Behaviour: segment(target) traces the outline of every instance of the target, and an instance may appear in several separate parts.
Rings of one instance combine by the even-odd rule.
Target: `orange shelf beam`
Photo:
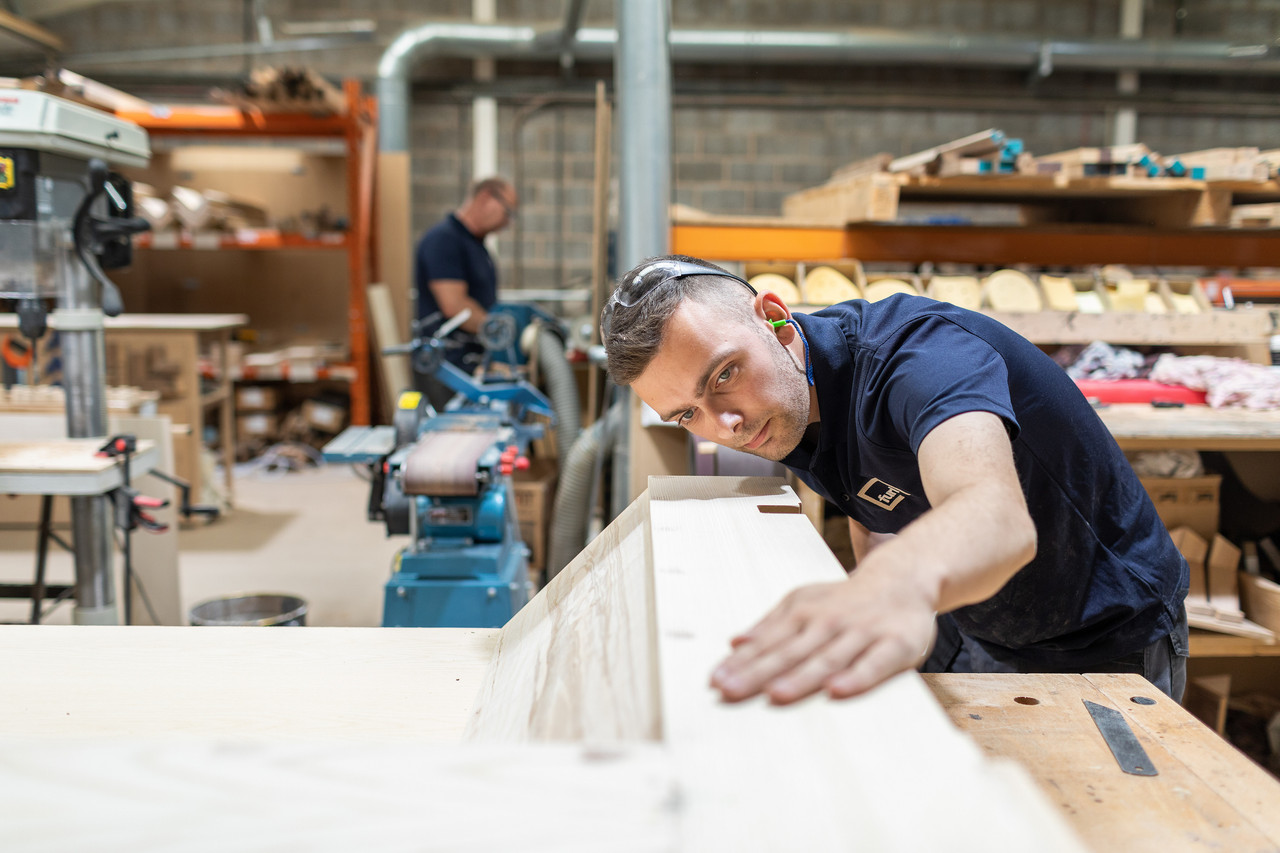
[[[780,224],[758,225],[707,222],[675,224],[671,232],[672,251],[713,260],[808,261],[856,258],[863,261],[942,262],[985,264],[1033,264],[1051,266],[1115,263],[1158,266],[1280,267],[1280,229],[1164,229],[1118,226],[949,226],[869,223],[827,228]]]

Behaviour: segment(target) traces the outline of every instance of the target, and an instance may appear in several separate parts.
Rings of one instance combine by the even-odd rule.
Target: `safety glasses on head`
[[[609,336],[613,314],[616,307],[632,308],[648,294],[667,282],[696,275],[713,275],[731,279],[740,283],[754,295],[758,292],[745,280],[738,276],[721,270],[686,261],[664,259],[645,264],[633,270],[622,279],[604,308],[601,317],[601,334],[603,339]]]

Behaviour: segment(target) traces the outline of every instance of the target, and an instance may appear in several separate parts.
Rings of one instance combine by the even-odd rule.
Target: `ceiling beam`
[[[32,22],[0,9],[0,29],[47,50],[61,52],[64,48],[64,43],[57,35]]]

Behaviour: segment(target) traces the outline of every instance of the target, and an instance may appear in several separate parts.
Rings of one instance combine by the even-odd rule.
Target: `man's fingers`
[[[884,639],[870,647],[846,668],[829,676],[823,684],[831,698],[847,698],[866,692],[894,675],[914,667],[918,659],[918,650],[908,650],[902,642],[892,639]]]
[[[819,624],[809,624],[801,629],[756,643],[747,644],[735,651],[714,673],[711,683],[720,690],[724,698],[730,701],[737,701],[751,697],[760,692],[774,678],[795,668],[831,639],[833,631],[830,627]]]
[[[848,668],[864,651],[867,638],[863,632],[848,629],[837,634],[800,664],[771,681],[765,689],[771,701],[777,704],[788,704],[802,699],[823,688],[830,677]]]

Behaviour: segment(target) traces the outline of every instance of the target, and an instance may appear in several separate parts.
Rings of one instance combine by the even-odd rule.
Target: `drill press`
[[[35,341],[50,325],[60,333],[69,438],[107,437],[103,329],[104,314],[117,315],[123,309],[120,293],[103,271],[128,265],[131,255],[130,234],[147,229],[146,221],[132,215],[131,184],[109,166],[145,166],[151,159],[147,134],[138,126],[101,111],[38,91],[0,90],[0,258],[0,300],[14,300],[22,334]],[[113,517],[110,498],[101,495],[71,497],[77,603],[72,617],[77,624],[115,624],[119,622],[111,574]],[[56,304],[51,316],[47,313],[46,300]]]

